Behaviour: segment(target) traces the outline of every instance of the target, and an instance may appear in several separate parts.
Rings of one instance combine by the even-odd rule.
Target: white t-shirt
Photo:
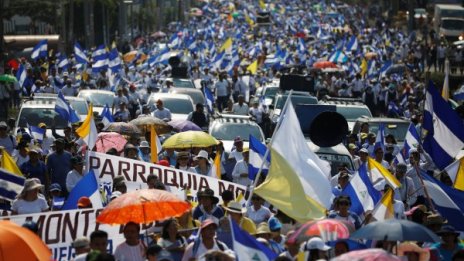
[[[224,81],[219,81],[215,84],[217,97],[223,97],[228,95],[228,81],[226,80],[222,80]]]
[[[239,176],[243,173],[247,173],[248,175],[248,164],[243,160],[241,160],[236,163],[234,168],[232,172],[233,182],[239,184],[246,186],[250,185],[250,179],[247,177],[249,176],[243,177]]]
[[[216,240],[215,239],[214,245],[211,249],[207,249],[202,242],[201,242],[199,247],[194,256],[193,253],[193,247],[195,242],[191,242],[187,247],[182,258],[182,261],[187,261],[191,258],[197,258],[209,251],[218,250],[222,251],[220,247],[218,245]],[[222,248],[225,250],[229,249],[227,247],[223,242],[222,244]]]
[[[162,110],[156,109],[153,114],[154,116],[155,117],[159,119],[166,119],[171,120],[171,113],[169,109],[167,108],[163,108]]]
[[[235,114],[240,115],[248,115],[249,110],[249,106],[248,105],[244,103],[241,106],[239,103],[235,103],[232,108],[232,112]]]
[[[68,192],[71,192],[72,190],[82,178],[84,176],[80,174],[74,169],[72,169],[72,170],[68,172],[66,179],[66,188]]]
[[[257,225],[262,222],[267,222],[269,218],[270,218],[272,214],[270,210],[266,207],[262,206],[257,210],[255,210],[254,206],[249,206],[247,209],[246,216],[252,220]]]
[[[252,107],[251,109],[250,107],[249,114],[256,118],[256,123],[260,124],[261,123],[262,123],[263,114],[263,110],[260,108],[259,107],[257,108]]]
[[[130,246],[125,242],[124,242],[117,246],[117,247],[114,253],[114,256],[117,261],[145,261],[145,247],[140,241],[138,245],[134,246]]]
[[[19,214],[26,214],[39,213],[48,210],[48,205],[46,201],[43,197],[38,197],[36,200],[32,201],[28,201],[21,199],[17,199],[13,201],[11,209]]]

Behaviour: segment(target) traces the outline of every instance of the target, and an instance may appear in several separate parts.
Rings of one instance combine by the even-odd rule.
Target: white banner
[[[75,238],[82,237],[86,237],[90,239],[90,234],[96,230],[102,230],[108,233],[108,252],[113,253],[116,247],[121,243],[125,241],[122,231],[122,226],[117,225],[113,226],[105,224],[100,224],[96,222],[96,218],[103,209],[81,209],[83,210],[56,211],[5,217],[1,217],[1,219],[9,220],[21,226],[29,219],[37,223],[39,230],[39,234],[42,239],[48,246],[51,250],[55,260],[70,260],[74,255],[74,250],[71,245]],[[142,225],[142,231],[154,226],[154,222],[146,225]]]
[[[242,185],[195,173],[188,172],[173,168],[136,160],[95,152],[88,152],[87,169],[93,169],[100,182],[107,184],[112,183],[113,178],[121,175],[125,178],[128,190],[147,188],[146,179],[150,173],[158,176],[159,180],[168,187],[171,192],[179,195],[183,194],[183,188],[191,190],[193,197],[199,191],[209,188],[213,190],[218,198],[222,198],[220,196],[224,190],[231,190],[237,197],[240,193],[246,196],[246,187]]]

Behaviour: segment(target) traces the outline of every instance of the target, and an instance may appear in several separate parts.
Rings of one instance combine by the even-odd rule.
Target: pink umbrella
[[[96,144],[96,148],[97,152],[99,152],[106,153],[109,149],[114,148],[119,152],[123,151],[125,145],[126,145],[127,141],[121,134],[114,132],[102,132],[98,134]]]
[[[397,256],[391,254],[382,249],[374,248],[373,249],[369,249],[353,251],[347,253],[340,256],[331,260],[335,261],[401,261],[402,259]]]

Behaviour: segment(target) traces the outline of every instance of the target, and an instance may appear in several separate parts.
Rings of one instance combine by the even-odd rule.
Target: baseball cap
[[[49,191],[51,192],[56,191],[60,191],[61,193],[62,189],[61,187],[60,184],[56,183],[55,183],[54,183],[50,185]]]
[[[88,207],[92,205],[92,204],[89,198],[84,196],[80,198],[79,197],[78,203],[78,207]]]

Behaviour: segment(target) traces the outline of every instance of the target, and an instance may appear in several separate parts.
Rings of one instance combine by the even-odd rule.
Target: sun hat
[[[46,127],[45,128],[48,126],[46,124],[42,122],[43,123],[39,123],[38,126],[40,128]]]
[[[40,188],[44,187],[43,186],[40,182],[40,180],[36,178],[32,178],[30,179],[26,179],[24,186],[24,187],[23,191],[25,192]]]
[[[208,160],[208,152],[207,152],[204,150],[200,150],[197,156],[194,157],[194,160],[198,160],[199,158],[203,158],[207,160]]]
[[[311,250],[316,249],[326,251],[330,249],[331,249],[331,247],[327,245],[323,242],[321,238],[317,237],[312,237],[314,238],[309,239],[306,244],[306,250]]]
[[[182,158],[188,158],[190,157],[190,153],[186,151],[181,151],[177,153],[177,159]]]
[[[200,199],[202,197],[212,198],[213,200],[213,204],[217,204],[219,201],[219,199],[214,195],[214,191],[212,189],[208,188],[207,188],[203,190],[198,192],[197,194],[197,198]]]
[[[235,201],[232,201],[228,203],[226,207],[223,208],[229,212],[234,213],[238,213],[242,214],[246,212],[246,208],[243,208],[241,204],[240,203]]]
[[[79,237],[74,240],[71,245],[74,248],[86,248],[90,247],[90,242],[88,238],[84,237]]]
[[[139,148],[150,148],[149,143],[146,141],[141,141],[140,144]]]
[[[267,222],[262,222],[260,223],[259,223],[255,233],[255,235],[266,234],[270,234],[271,232],[271,231]]]

